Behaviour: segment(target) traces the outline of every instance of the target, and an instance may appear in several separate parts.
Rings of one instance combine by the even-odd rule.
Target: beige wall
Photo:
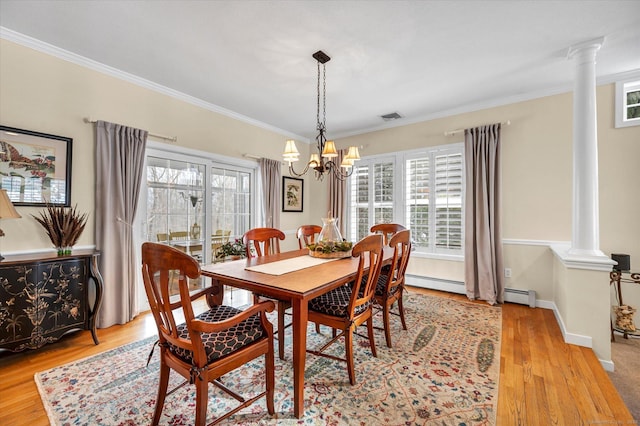
[[[79,210],[94,213],[94,140],[92,127],[81,120],[88,116],[150,130],[155,133],[178,136],[177,146],[241,158],[244,153],[278,159],[286,137],[276,132],[253,126],[7,41],[0,39],[0,124],[73,138],[72,203],[78,205]],[[508,120],[513,124],[503,128],[503,227],[505,266],[513,269],[513,277],[506,282],[509,287],[537,290],[539,299],[564,304],[573,294],[557,294],[553,272],[554,257],[546,244],[552,241],[570,241],[572,214],[572,95],[567,93],[404,126],[337,140],[338,146],[363,145],[363,156],[462,141],[462,135],[445,137],[443,131]],[[637,191],[640,186],[640,127],[614,129],[614,85],[598,86],[598,117],[600,204],[600,248],[604,253],[621,252],[631,254],[633,269],[640,270],[640,198]],[[51,246],[43,231],[32,217],[40,209],[19,207],[23,219],[2,221],[6,236],[0,239],[0,254],[47,249]],[[287,213],[282,215],[280,227],[288,233],[285,249],[296,246],[292,233],[300,223],[319,223],[327,210],[326,184],[307,178],[305,184],[304,213]],[[463,263],[414,258],[411,267],[412,272],[422,275],[454,280],[463,280]],[[93,214],[79,245],[93,245]],[[625,302],[640,306],[640,291],[631,291]],[[307,158],[309,147],[298,145],[303,158]],[[607,287],[607,274],[602,272],[601,285]]]
[[[93,126],[82,122],[85,116],[146,129],[154,133],[179,137],[176,146],[200,150],[240,158],[246,153],[276,159],[280,159],[286,136],[238,121],[170,97],[4,40],[0,40],[0,124],[30,130],[73,138],[72,183],[71,204],[77,204],[79,211],[94,213],[94,143]],[[23,219],[2,221],[6,236],[0,239],[0,253],[8,253],[50,249],[51,245],[43,230],[31,216],[42,209],[31,207],[17,207]],[[313,201],[311,196],[318,188],[307,180],[303,213],[282,213],[281,228],[291,234],[299,224],[316,218],[310,212]],[[92,213],[85,231],[78,242],[78,246],[90,246],[94,244]],[[288,235],[284,247],[298,247],[293,235]],[[308,157],[308,145],[298,144],[303,157]]]

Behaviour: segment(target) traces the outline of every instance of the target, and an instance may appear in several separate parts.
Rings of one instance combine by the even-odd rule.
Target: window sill
[[[464,262],[464,256],[462,255],[445,254],[437,253],[428,253],[415,251],[411,253],[411,257],[418,258],[422,258],[438,260],[455,261],[460,262]]]

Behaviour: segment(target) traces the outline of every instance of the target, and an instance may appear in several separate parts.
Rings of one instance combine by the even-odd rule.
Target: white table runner
[[[247,267],[244,269],[256,272],[264,273],[272,275],[282,275],[288,273],[322,264],[328,262],[333,261],[338,259],[332,259],[316,258],[309,256],[301,256],[297,257],[259,265]]]

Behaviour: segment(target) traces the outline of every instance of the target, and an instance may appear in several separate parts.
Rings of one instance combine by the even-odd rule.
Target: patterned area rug
[[[372,357],[367,339],[355,337],[356,385],[349,385],[346,364],[308,354],[305,378],[305,413],[302,419],[293,418],[292,395],[293,388],[290,344],[284,361],[276,360],[275,416],[269,416],[263,399],[233,416],[223,424],[244,425],[301,424],[314,425],[490,425],[495,424],[499,373],[501,322],[501,308],[409,293],[405,298],[408,331],[402,330],[398,317],[393,318],[393,348],[387,348],[382,330],[376,332],[377,358]],[[37,374],[35,379],[52,424],[131,425],[150,424],[155,403],[158,368],[158,350],[146,368],[147,356],[156,338],[149,338]],[[161,423],[167,425],[184,425],[193,423],[195,389],[188,385],[167,397]],[[246,396],[252,396],[264,388],[262,368],[264,359],[259,359],[225,376],[224,384]],[[216,414],[236,405],[233,400],[210,385],[208,421],[215,419]],[[323,334],[317,334],[310,323],[307,347],[316,348],[331,335],[329,329],[323,327]],[[344,354],[344,344],[333,344],[334,354]],[[181,377],[173,373],[172,384],[181,383]],[[381,325],[381,315],[377,315],[375,325]]]

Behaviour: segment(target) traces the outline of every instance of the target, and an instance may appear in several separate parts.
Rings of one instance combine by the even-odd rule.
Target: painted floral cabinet
[[[81,251],[67,256],[24,256],[0,262],[0,348],[18,352],[27,349],[37,349],[48,343],[54,342],[67,333],[74,330],[90,330],[95,344],[99,343],[96,333],[96,316],[101,303],[103,287],[102,279],[97,266],[97,253],[93,251]]]

